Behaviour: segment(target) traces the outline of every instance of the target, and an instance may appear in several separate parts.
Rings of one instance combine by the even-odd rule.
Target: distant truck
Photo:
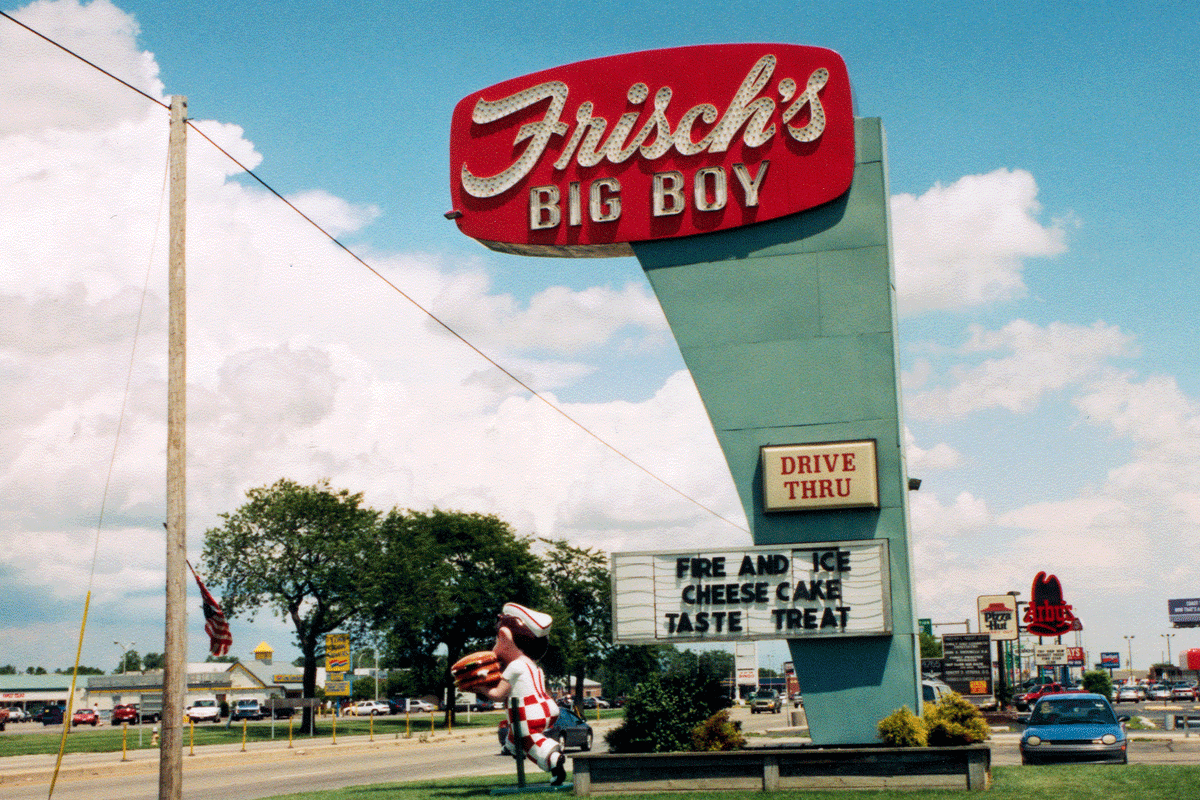
[[[161,694],[142,695],[141,701],[138,707],[142,722],[151,723],[160,721],[162,717],[162,698]]]
[[[254,698],[238,699],[231,710],[230,719],[234,721],[239,720],[253,720],[258,721],[263,719],[266,713],[259,700]]]
[[[780,694],[777,690],[772,689],[768,690],[761,690],[755,693],[751,700],[751,713],[781,713],[783,705],[783,700]]]

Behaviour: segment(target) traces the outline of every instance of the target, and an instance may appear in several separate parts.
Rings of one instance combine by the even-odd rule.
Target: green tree
[[[142,669],[142,659],[136,650],[130,650],[125,652],[114,670],[114,674],[123,674],[133,672],[140,672]]]
[[[45,668],[41,666],[34,667],[30,666],[26,668],[26,674],[33,675],[44,675],[48,673]]]
[[[943,658],[943,650],[941,640],[934,636],[921,632],[919,636],[920,658],[935,659]]]
[[[670,676],[694,676],[699,674],[699,657],[697,653],[689,649],[681,649],[673,646],[668,649],[664,649],[661,653],[661,663],[660,668],[663,675]]]
[[[732,700],[736,695],[735,659],[733,653],[723,649],[702,651],[699,655],[698,664],[698,671],[703,680],[715,682],[721,686],[724,695]]]
[[[662,666],[669,654],[676,649],[673,645],[620,645],[612,648],[606,655],[597,677],[601,682],[604,693],[612,698],[631,695],[636,687],[653,677],[658,677],[662,671]]]
[[[164,668],[165,656],[159,653],[147,653],[143,660],[143,670],[158,670]]]
[[[55,669],[55,674],[60,674],[69,675],[73,674],[84,675],[102,675],[107,674],[101,669],[96,667],[81,665],[76,673],[75,668],[71,666],[64,667],[60,669]]]
[[[250,489],[247,502],[234,512],[221,514],[224,524],[206,532],[202,559],[210,586],[222,589],[222,606],[229,616],[246,615],[251,620],[262,607],[293,622],[297,644],[304,658],[303,697],[315,697],[318,656],[323,656],[324,635],[344,626],[365,610],[360,585],[378,545],[378,512],[362,506],[362,495],[331,489],[327,480],[308,487],[283,478],[272,486]],[[305,708],[301,730],[311,731],[313,722],[310,708]]]
[[[1093,693],[1098,694],[1111,700],[1113,696],[1113,687],[1110,675],[1106,670],[1102,669],[1088,671],[1083,673],[1082,682],[1083,688],[1087,691]]]
[[[492,515],[436,510],[425,512],[392,510],[381,523],[381,547],[372,560],[371,596],[374,624],[387,635],[393,658],[388,662],[425,671],[438,662],[435,653],[444,648],[445,659],[437,686],[439,696],[455,696],[449,665],[473,650],[489,648],[494,641],[496,616],[505,602],[512,601],[536,607],[542,598],[539,584],[540,562],[531,551],[531,539],[517,535],[507,523]],[[448,718],[453,712],[452,702],[447,709]]]
[[[15,666],[11,664],[0,666],[0,675],[13,675],[17,674],[17,670]]]
[[[237,663],[239,659],[235,656],[229,655],[218,656],[214,656],[210,653],[205,659],[205,663]],[[293,665],[298,667],[303,666],[304,658],[300,657],[294,661]]]
[[[602,551],[572,546],[564,540],[543,540],[550,547],[543,557],[542,579],[546,595],[543,609],[554,616],[554,624],[550,632],[551,648],[542,664],[548,675],[573,678],[575,703],[583,703],[583,680],[588,673],[595,675],[611,645],[611,583],[608,566],[608,557]]]
[[[351,699],[355,701],[372,699],[376,699],[376,681],[374,677],[368,676],[361,676],[352,680],[351,688]],[[381,692],[384,688],[384,684],[381,680],[380,685]]]

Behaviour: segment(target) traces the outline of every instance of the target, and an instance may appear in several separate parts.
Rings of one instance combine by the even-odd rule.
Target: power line
[[[466,338],[382,274],[301,210],[258,175],[210,138],[189,119],[186,124],[271,194],[281,201],[339,248],[448,333],[518,385],[539,401],[613,453],[660,484],[709,514],[744,532],[746,529],[679,489],[608,442],[530,386]],[[6,13],[0,10],[0,15],[129,89],[169,111],[168,105]]]

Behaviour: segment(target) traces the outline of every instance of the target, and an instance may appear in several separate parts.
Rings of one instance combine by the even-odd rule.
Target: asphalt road
[[[486,730],[433,737],[404,739],[377,737],[373,744],[364,737],[339,737],[337,745],[297,741],[289,750],[286,741],[253,743],[246,753],[237,744],[197,748],[196,756],[184,756],[183,796],[188,800],[250,800],[306,791],[331,790],[353,785],[472,776],[495,776],[496,786],[515,785],[515,769],[511,759],[500,756],[494,733]],[[52,797],[62,800],[134,800],[158,797],[157,751],[137,751],[129,762],[121,763],[119,753],[70,755],[66,758]],[[0,795],[8,800],[46,799],[53,756],[26,756],[0,759]],[[1185,738],[1182,733],[1132,733],[1130,763],[1200,764],[1200,733]],[[790,725],[789,713],[752,715],[745,709],[734,709],[735,719],[741,720],[753,747],[804,741]],[[1019,765],[1016,733],[995,734],[992,743],[994,765]],[[603,731],[617,723],[608,720],[598,728],[597,742],[602,741]]]

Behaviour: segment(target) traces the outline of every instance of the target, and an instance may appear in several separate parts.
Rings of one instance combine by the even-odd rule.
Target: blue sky
[[[975,595],[1028,589],[1038,570],[1056,572],[1083,622],[1089,651],[1121,650],[1134,631],[1134,666],[1158,660],[1165,645],[1167,597],[1200,597],[1200,571],[1187,556],[1200,544],[1200,378],[1196,366],[1200,71],[1191,53],[1200,33],[1200,12],[1179,3],[1065,5],[780,3],[461,4],[110,2],[0,3],[1,8],[159,98],[184,93],[196,123],[414,296],[627,452],[723,513],[738,517],[736,496],[682,362],[635,260],[528,259],[487,252],[440,216],[449,208],[447,138],[452,107],[463,95],[508,78],[596,56],[708,42],[763,41],[829,46],[847,61],[858,115],[881,117],[887,130],[910,470],[925,481],[912,506],[918,614],[948,621],[973,616]],[[363,491],[375,507],[446,507],[499,513],[523,532],[614,550],[671,546],[682,538],[746,544],[749,537],[691,508],[565,428],[304,226],[193,135],[190,147],[190,548],[198,556],[204,529],[241,502],[245,490],[285,476]],[[155,240],[166,126],[162,110],[0,19],[0,244],[5,327],[0,352],[0,571],[6,576],[0,624],[10,663],[59,666],[70,661],[95,530],[143,282],[150,269],[150,300],[94,580],[94,619],[82,660],[109,668],[118,659],[112,640],[161,641],[161,399],[165,245]],[[265,617],[233,625],[242,655],[264,638],[286,656],[292,645],[285,625]],[[1171,647],[1200,646],[1200,634],[1182,630]]]

